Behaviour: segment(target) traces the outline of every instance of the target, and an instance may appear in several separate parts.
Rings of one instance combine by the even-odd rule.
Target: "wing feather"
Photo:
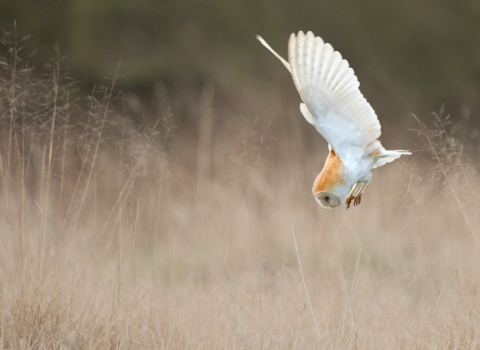
[[[297,35],[291,34],[288,47],[288,62],[284,59],[268,45],[264,39],[257,35],[257,39],[283,63],[292,76],[295,85],[303,102],[299,105],[301,112],[307,121],[312,124],[327,141],[330,152],[333,148],[335,152],[344,162],[347,158],[355,161],[369,155],[373,160],[372,167],[379,167],[396,159],[403,155],[412,154],[407,151],[386,151],[377,139],[381,133],[381,127],[377,117],[372,107],[366,100],[359,89],[359,82],[348,62],[329,44],[324,42],[322,38],[314,36],[311,31],[305,35],[301,30]]]
[[[288,57],[294,82],[306,107],[302,107],[302,113],[308,121],[312,123],[341,158],[343,153],[362,149],[377,139],[381,133],[380,123],[373,109],[359,90],[359,82],[353,70],[339,52],[334,50],[332,46],[310,32],[306,34],[300,31],[297,35],[292,34],[289,41]]]
[[[276,57],[282,62],[289,72],[291,72],[290,64],[281,57],[277,52],[273,50],[267,42],[259,35],[256,36],[256,37],[260,42],[263,45],[271,52],[273,53],[275,57]]]

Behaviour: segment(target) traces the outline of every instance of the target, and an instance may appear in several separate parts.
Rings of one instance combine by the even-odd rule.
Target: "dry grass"
[[[360,206],[351,210],[321,210],[310,194],[310,184],[322,166],[327,147],[305,124],[296,108],[251,98],[263,111],[239,115],[224,107],[213,108],[214,89],[206,88],[194,113],[199,119],[199,137],[191,138],[192,130],[184,130],[164,105],[158,112],[158,124],[139,126],[110,107],[117,97],[110,88],[97,91],[94,97],[74,101],[57,65],[52,65],[49,76],[36,80],[14,45],[9,55],[0,61],[0,192],[0,349],[346,349],[427,348],[474,349],[480,347],[480,316],[478,304],[480,293],[480,248],[476,243],[480,188],[478,180],[459,150],[442,122],[436,130],[421,129],[418,140],[427,150],[377,170]],[[279,97],[274,90],[265,99]],[[388,145],[400,149],[404,144]]]

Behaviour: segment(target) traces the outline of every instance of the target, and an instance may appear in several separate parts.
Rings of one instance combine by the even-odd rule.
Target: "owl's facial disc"
[[[317,192],[314,196],[316,200],[321,206],[325,208],[332,209],[337,207],[341,205],[343,201],[342,200],[338,195],[332,192],[328,192],[322,191],[321,192]]]

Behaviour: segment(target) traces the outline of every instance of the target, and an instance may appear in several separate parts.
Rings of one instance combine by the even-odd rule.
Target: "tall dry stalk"
[[[480,241],[478,237],[459,197],[456,189],[454,185],[454,181],[451,176],[451,173],[467,175],[473,171],[469,166],[464,164],[461,159],[461,147],[457,144],[452,135],[448,134],[446,126],[448,123],[448,116],[443,120],[439,115],[434,114],[437,128],[428,130],[423,122],[413,115],[420,127],[419,134],[426,138],[428,145],[428,150],[433,155],[444,178],[451,192],[467,226],[478,247],[480,248]],[[441,159],[440,153],[446,155],[447,162]],[[436,147],[434,139],[440,140]],[[440,146],[440,152],[438,149]]]

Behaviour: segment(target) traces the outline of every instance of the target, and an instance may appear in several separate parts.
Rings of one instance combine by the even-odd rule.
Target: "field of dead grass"
[[[119,108],[119,98],[132,102],[133,97],[121,97],[109,88],[99,89],[89,98],[73,99],[69,85],[54,63],[48,76],[37,78],[13,49],[0,62],[0,349],[463,349],[480,348],[480,245],[478,241],[480,187],[473,167],[451,135],[449,124],[427,116],[427,129],[414,136],[414,144],[384,142],[388,148],[415,148],[415,153],[376,171],[360,206],[352,209],[321,210],[310,193],[311,183],[323,165],[327,150],[316,132],[306,127],[295,105],[286,110],[267,101],[278,98],[274,91],[254,101],[251,114],[239,115],[224,107],[215,107],[213,89],[205,88],[194,111],[199,127],[186,130],[165,104],[160,107],[152,123],[136,123]],[[269,109],[255,110],[255,103]]]

